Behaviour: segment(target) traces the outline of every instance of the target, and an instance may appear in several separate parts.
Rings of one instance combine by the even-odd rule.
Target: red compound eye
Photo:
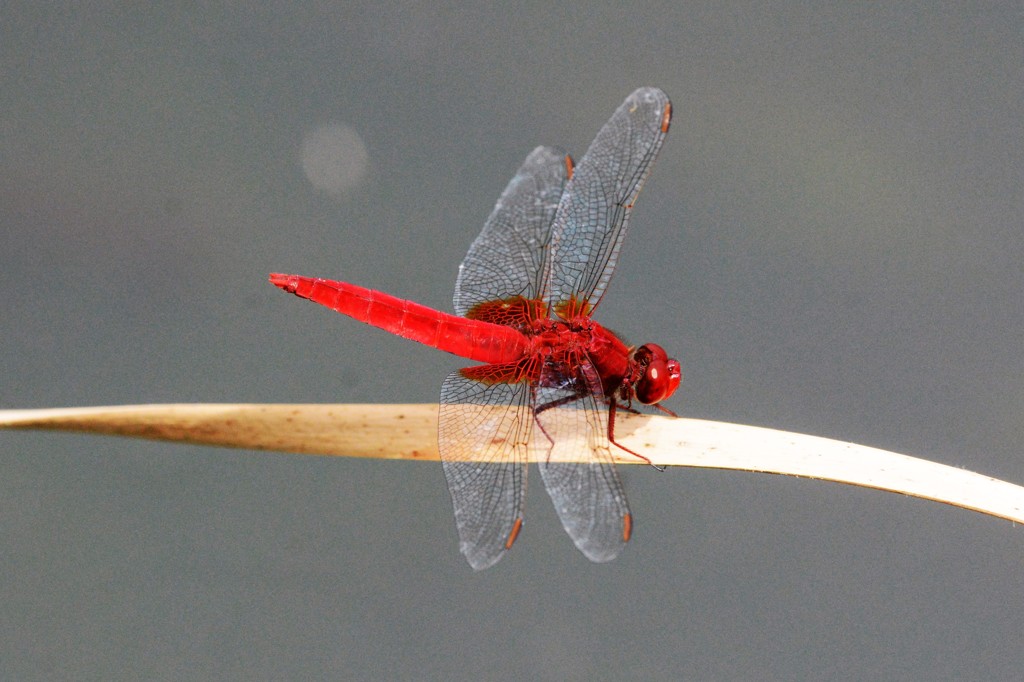
[[[655,344],[646,344],[638,349],[634,356],[637,361],[646,364],[644,371],[635,386],[635,395],[640,402],[646,404],[653,404],[658,403],[670,397],[680,385],[681,379],[681,369],[678,360],[668,358],[663,348]]]

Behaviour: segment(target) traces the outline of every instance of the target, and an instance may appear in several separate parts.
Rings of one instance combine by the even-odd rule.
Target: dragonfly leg
[[[550,402],[538,406],[533,409],[533,417],[537,426],[547,439],[550,444],[548,448],[548,457],[556,442],[547,431],[539,419],[540,413],[546,410],[562,406],[580,399],[581,395],[572,394]]]
[[[653,407],[674,418],[678,418],[677,414],[671,410],[663,406],[659,403],[654,403]]]
[[[603,400],[608,404],[608,423],[607,434],[609,442],[625,452],[642,460],[659,471],[665,471],[666,467],[654,464],[649,458],[633,450],[626,447],[615,440],[614,431],[615,414],[618,408],[634,414],[640,414],[640,412],[629,405],[621,405],[612,397],[604,396]],[[555,442],[538,418],[540,413],[546,410],[562,406],[579,400],[583,396],[572,394],[536,407],[533,411],[535,423],[550,443],[549,453]],[[654,406],[674,417],[678,416],[666,408],[656,404]]]
[[[618,403],[616,409],[628,412],[632,414],[643,414],[637,409],[632,407],[631,404],[626,404]],[[605,398],[605,402],[609,403],[611,399]]]
[[[608,436],[609,442],[613,444],[620,449],[642,460],[659,471],[665,471],[666,467],[653,464],[649,458],[624,446],[615,440],[614,433],[614,428],[615,416],[617,408],[617,402],[614,397],[608,397]],[[629,406],[622,408],[628,411],[637,413]]]

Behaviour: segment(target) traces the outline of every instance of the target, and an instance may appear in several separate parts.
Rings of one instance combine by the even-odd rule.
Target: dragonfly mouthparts
[[[277,273],[272,273],[269,277],[269,281],[276,286],[289,293],[295,293],[298,287],[299,279],[297,276]]]

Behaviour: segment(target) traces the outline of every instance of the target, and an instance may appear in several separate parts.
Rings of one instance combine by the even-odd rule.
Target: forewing
[[[630,210],[666,136],[671,109],[669,98],[657,88],[641,88],[630,94],[600,131],[577,167],[562,196],[552,230],[551,253],[551,277],[546,300],[552,309],[575,298],[579,304],[589,304],[590,309],[597,306],[612,275],[628,225]]]
[[[616,558],[628,540],[631,531],[632,521],[625,493],[613,463],[607,433],[607,409],[601,393],[600,379],[588,360],[581,358],[575,375],[570,378],[562,372],[567,368],[549,367],[543,370],[536,397],[536,406],[557,404],[561,406],[550,409],[539,409],[536,415],[539,425],[533,432],[538,450],[550,445],[548,461],[542,460],[539,466],[545,486],[565,529],[579,550],[593,562],[606,562]],[[559,460],[580,454],[566,448],[580,448],[585,462],[564,462]]]
[[[499,199],[481,233],[472,244],[466,257],[460,267],[454,294],[454,307],[457,314],[465,316],[476,304],[519,296],[529,299],[541,298],[542,286],[547,276],[544,270],[546,253],[550,238],[552,222],[568,176],[571,162],[565,152],[549,147],[538,147],[528,156]]]
[[[510,384],[500,383],[488,384],[467,378],[457,371],[448,375],[442,387],[439,420],[439,448],[453,504],[461,551],[475,570],[482,570],[496,563],[510,546],[521,526],[526,486],[527,448],[532,427],[532,414],[528,407],[529,385],[525,383]]]

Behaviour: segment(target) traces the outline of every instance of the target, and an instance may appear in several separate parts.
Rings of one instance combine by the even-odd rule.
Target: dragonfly
[[[645,87],[632,92],[607,121],[577,165],[565,151],[545,146],[534,148],[506,188],[459,268],[454,295],[454,315],[377,291],[339,281],[275,273],[269,278],[278,288],[394,334],[481,363],[451,372],[441,387],[438,446],[455,514],[460,550],[474,570],[483,570],[501,560],[522,530],[528,463],[537,461],[542,479],[566,532],[586,558],[599,563],[615,559],[632,536],[633,520],[624,489],[614,465],[613,447],[650,463],[649,459],[616,442],[614,432],[616,410],[636,411],[634,403],[653,406],[675,415],[659,404],[674,394],[682,379],[680,364],[655,343],[632,346],[592,319],[615,269],[635,200],[668,133],[672,108],[668,97],[659,88]]]

